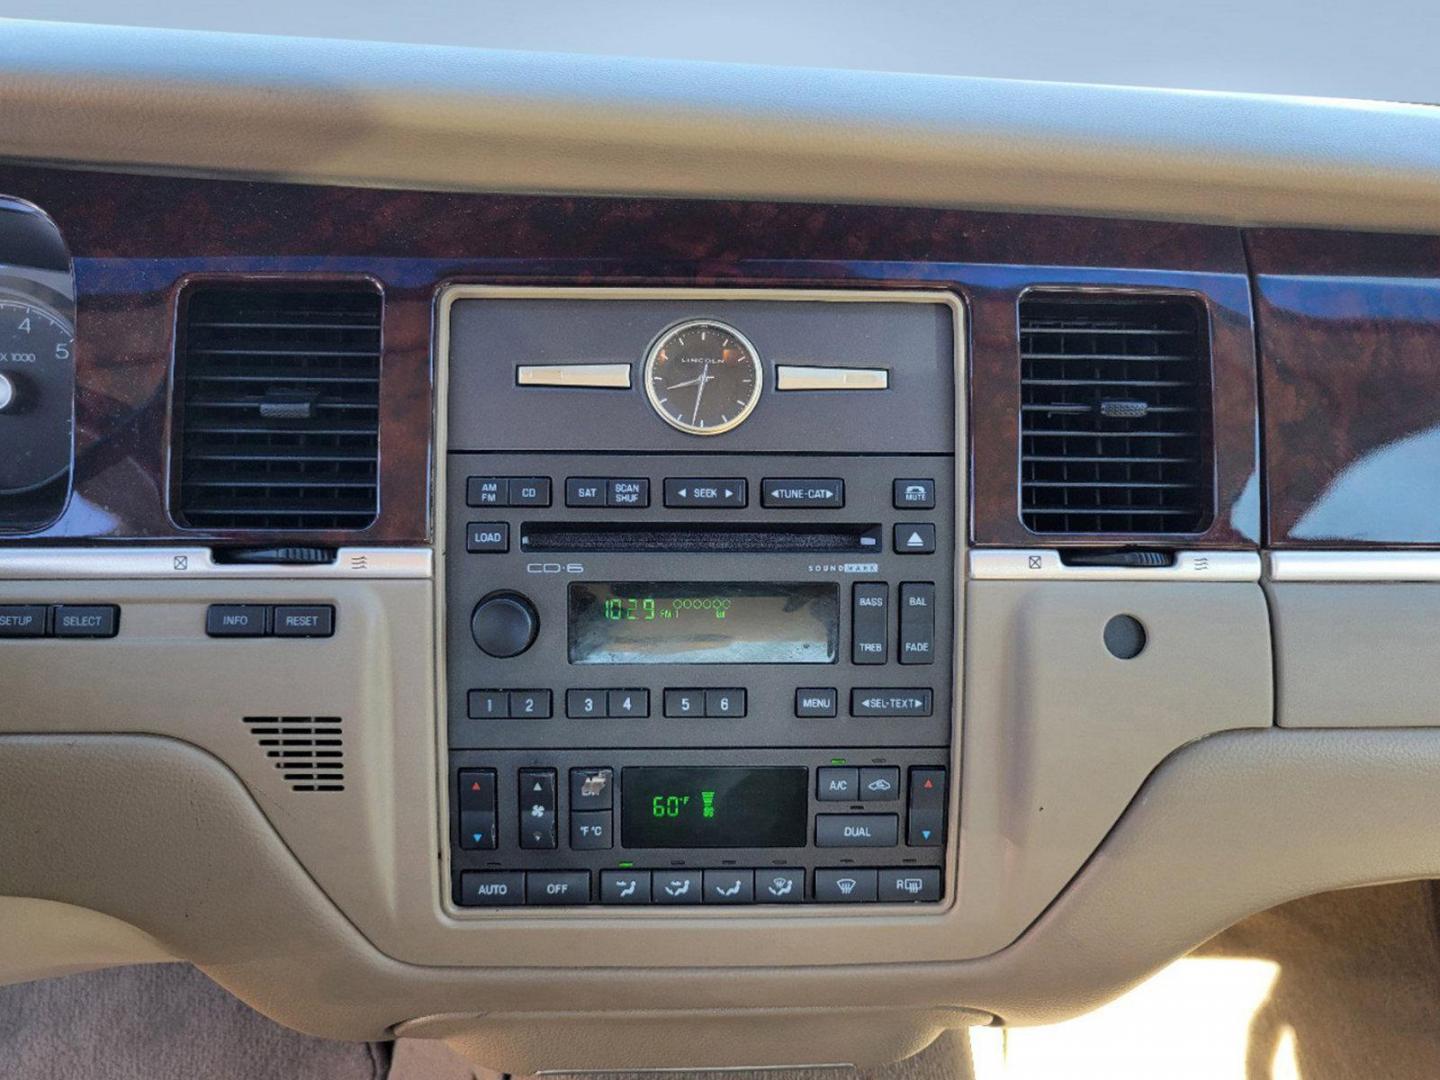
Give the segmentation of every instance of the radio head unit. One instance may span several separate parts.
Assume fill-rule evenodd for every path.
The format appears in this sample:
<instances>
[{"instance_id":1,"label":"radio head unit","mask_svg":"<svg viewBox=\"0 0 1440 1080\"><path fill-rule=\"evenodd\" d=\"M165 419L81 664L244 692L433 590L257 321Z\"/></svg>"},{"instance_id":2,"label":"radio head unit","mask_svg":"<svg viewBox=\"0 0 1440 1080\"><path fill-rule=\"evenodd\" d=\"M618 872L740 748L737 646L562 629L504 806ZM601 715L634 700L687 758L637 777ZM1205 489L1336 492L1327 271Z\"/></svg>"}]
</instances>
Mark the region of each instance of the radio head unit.
<instances>
[{"instance_id":1,"label":"radio head unit","mask_svg":"<svg viewBox=\"0 0 1440 1080\"><path fill-rule=\"evenodd\" d=\"M955 413L952 389L960 311L950 298L923 293L802 302L767 294L581 294L460 288L448 298L450 387L444 497L449 904L454 914L515 906L924 903L949 899L955 589ZM661 383L675 394L728 387L731 360L765 387L724 434L689 433L649 399ZM583 397L595 430L559 429L548 421L555 397ZM838 371L884 371L884 388L846 389ZM816 383L793 375L800 368L833 372ZM577 451L575 444L592 439L609 452ZM714 398L689 409L696 427Z\"/></svg>"}]
</instances>

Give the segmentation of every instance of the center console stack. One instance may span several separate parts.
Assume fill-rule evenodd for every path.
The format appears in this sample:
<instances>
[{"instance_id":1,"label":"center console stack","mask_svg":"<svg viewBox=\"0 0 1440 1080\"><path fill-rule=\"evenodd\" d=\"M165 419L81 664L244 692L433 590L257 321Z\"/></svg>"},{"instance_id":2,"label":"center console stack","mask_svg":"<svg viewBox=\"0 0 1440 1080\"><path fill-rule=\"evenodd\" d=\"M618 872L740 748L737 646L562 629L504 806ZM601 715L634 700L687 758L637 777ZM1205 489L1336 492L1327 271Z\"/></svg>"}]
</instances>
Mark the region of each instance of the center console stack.
<instances>
[{"instance_id":1,"label":"center console stack","mask_svg":"<svg viewBox=\"0 0 1440 1080\"><path fill-rule=\"evenodd\" d=\"M947 903L954 861L946 811L954 795L956 366L963 311L949 293L456 286L444 293L439 312L444 397L443 537L448 911L467 918L519 907L689 908Z\"/></svg>"}]
</instances>

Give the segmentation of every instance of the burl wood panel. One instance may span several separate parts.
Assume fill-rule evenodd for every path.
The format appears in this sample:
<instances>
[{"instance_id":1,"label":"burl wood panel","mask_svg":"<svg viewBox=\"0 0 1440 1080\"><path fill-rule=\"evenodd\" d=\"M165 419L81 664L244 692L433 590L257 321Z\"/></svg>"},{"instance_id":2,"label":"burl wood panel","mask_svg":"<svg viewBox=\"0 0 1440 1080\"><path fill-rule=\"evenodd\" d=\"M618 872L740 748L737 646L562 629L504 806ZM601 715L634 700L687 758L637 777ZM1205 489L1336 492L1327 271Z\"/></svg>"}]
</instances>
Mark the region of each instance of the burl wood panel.
<instances>
[{"instance_id":1,"label":"burl wood panel","mask_svg":"<svg viewBox=\"0 0 1440 1080\"><path fill-rule=\"evenodd\" d=\"M1440 238L1286 230L1257 230L1247 236L1256 282L1258 329L1261 345L1267 475L1268 536L1274 547L1440 546Z\"/></svg>"},{"instance_id":2,"label":"burl wood panel","mask_svg":"<svg viewBox=\"0 0 1440 1080\"><path fill-rule=\"evenodd\" d=\"M1016 297L1029 286L1160 286L1202 296L1211 314L1215 357L1218 512L1209 532L1182 538L1192 546L1254 545L1259 541L1255 384L1248 287L1240 235L1233 229L1175 224L886 208L657 200L575 199L387 191L0 167L0 191L36 201L58 221L75 256L78 293L79 432L75 498L66 514L43 538L170 538L246 542L253 533L179 530L166 509L169 395L176 295L190 277L219 274L365 275L381 283L386 299L381 395L381 515L366 532L311 534L326 543L419 541L430 535L431 345L432 302L442 282L948 287L962 296L970 313L972 384L969 421L974 460L972 532L977 543L1007 545L1034 541L1018 515ZM1110 538L1084 535L1077 543L1105 544Z\"/></svg>"}]
</instances>

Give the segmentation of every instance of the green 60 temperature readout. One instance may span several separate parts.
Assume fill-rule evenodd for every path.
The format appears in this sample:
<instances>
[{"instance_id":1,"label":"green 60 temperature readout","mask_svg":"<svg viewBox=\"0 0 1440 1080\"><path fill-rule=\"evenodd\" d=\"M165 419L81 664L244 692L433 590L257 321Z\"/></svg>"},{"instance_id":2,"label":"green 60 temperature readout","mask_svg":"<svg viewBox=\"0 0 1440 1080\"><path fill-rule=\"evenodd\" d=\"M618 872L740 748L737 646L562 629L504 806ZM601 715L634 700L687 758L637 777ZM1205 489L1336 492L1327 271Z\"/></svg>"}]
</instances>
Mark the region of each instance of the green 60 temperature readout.
<instances>
[{"instance_id":1,"label":"green 60 temperature readout","mask_svg":"<svg viewBox=\"0 0 1440 1080\"><path fill-rule=\"evenodd\" d=\"M739 767L633 766L621 769L621 842L626 848L770 848L803 847L807 840L809 771L806 767L778 766Z\"/></svg>"},{"instance_id":2,"label":"green 60 temperature readout","mask_svg":"<svg viewBox=\"0 0 1440 1080\"><path fill-rule=\"evenodd\" d=\"M653 596L617 596L604 599L604 617L611 621L648 621L681 618L683 613L690 612L711 615L716 619L724 619L732 602L728 597L677 597L659 601Z\"/></svg>"}]
</instances>

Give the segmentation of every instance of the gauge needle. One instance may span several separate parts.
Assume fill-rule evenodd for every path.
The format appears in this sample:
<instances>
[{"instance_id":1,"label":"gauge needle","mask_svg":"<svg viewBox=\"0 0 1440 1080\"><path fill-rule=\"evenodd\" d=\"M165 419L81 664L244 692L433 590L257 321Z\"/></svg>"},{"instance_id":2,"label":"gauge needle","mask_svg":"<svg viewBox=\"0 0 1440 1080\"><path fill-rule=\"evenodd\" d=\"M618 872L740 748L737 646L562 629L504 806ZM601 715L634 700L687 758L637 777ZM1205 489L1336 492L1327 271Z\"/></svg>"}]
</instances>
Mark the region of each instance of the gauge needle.
<instances>
[{"instance_id":1,"label":"gauge needle","mask_svg":"<svg viewBox=\"0 0 1440 1080\"><path fill-rule=\"evenodd\" d=\"M671 391L697 384L702 381L703 375L695 378L670 385L665 387L666 391Z\"/></svg>"},{"instance_id":2,"label":"gauge needle","mask_svg":"<svg viewBox=\"0 0 1440 1080\"><path fill-rule=\"evenodd\" d=\"M705 386L711 377L708 375L709 361L706 361L698 381L699 385L692 415L692 425L698 421L698 413Z\"/></svg>"}]
</instances>

